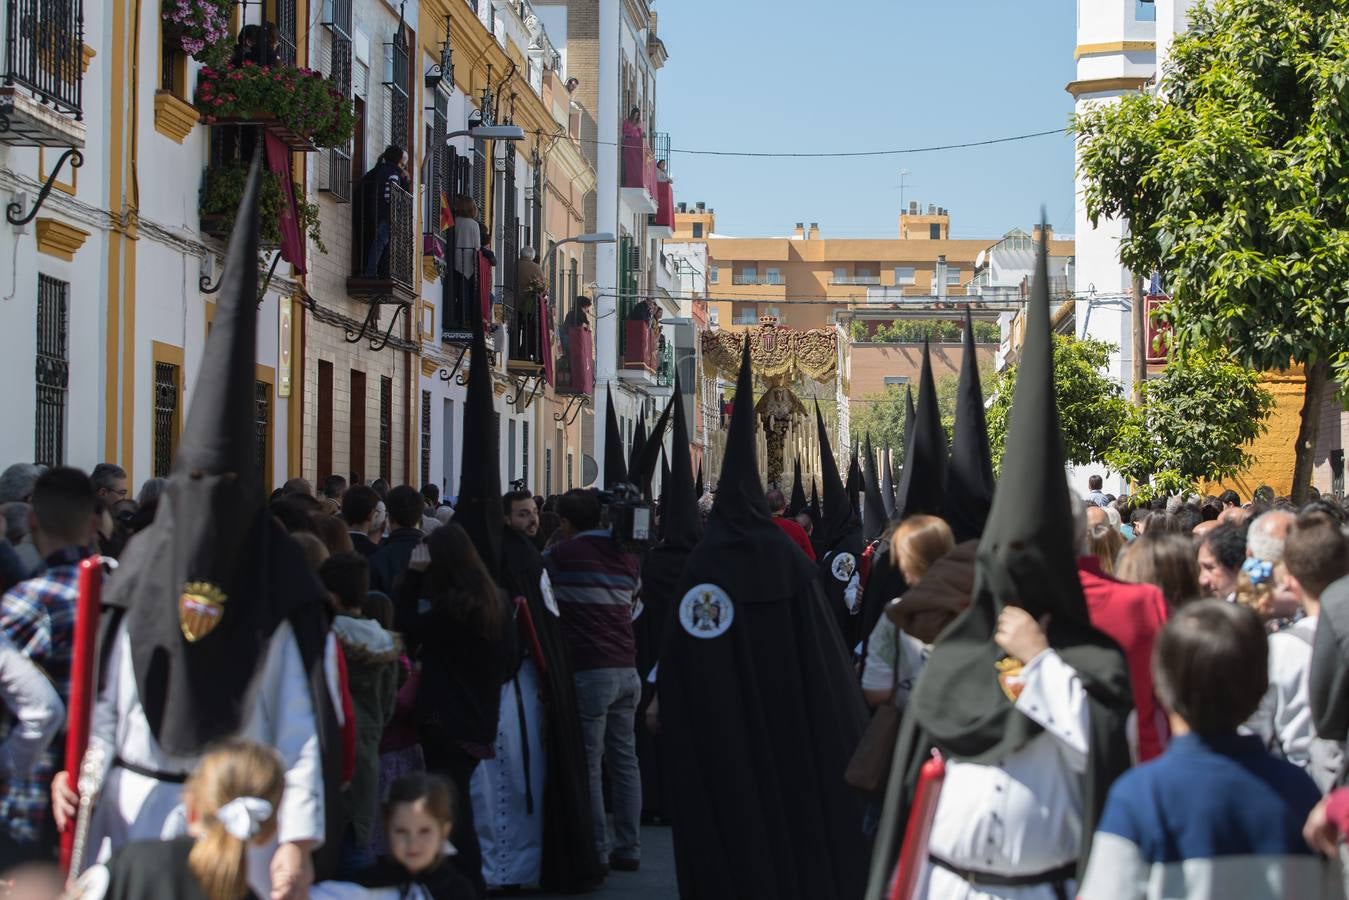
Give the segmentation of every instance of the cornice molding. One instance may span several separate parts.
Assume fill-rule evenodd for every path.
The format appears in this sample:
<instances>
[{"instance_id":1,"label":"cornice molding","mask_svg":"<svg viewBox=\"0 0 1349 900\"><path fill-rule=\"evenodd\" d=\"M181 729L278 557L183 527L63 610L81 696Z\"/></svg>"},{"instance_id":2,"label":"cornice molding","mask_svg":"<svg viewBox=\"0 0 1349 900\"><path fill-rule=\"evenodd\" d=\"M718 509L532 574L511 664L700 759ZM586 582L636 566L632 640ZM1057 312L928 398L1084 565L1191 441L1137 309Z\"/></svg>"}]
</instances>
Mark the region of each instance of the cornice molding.
<instances>
[{"instance_id":1,"label":"cornice molding","mask_svg":"<svg viewBox=\"0 0 1349 900\"><path fill-rule=\"evenodd\" d=\"M167 90L160 89L155 92L154 118L156 131L180 144L184 142L199 120L199 114L193 106Z\"/></svg>"},{"instance_id":2,"label":"cornice molding","mask_svg":"<svg viewBox=\"0 0 1349 900\"><path fill-rule=\"evenodd\" d=\"M1141 90L1151 82L1152 78L1143 76L1124 76L1105 78L1089 79L1070 82L1064 89L1076 99L1085 94Z\"/></svg>"},{"instance_id":3,"label":"cornice molding","mask_svg":"<svg viewBox=\"0 0 1349 900\"><path fill-rule=\"evenodd\" d=\"M58 219L43 217L36 221L36 235L39 252L73 263L74 255L86 241L90 233Z\"/></svg>"}]
</instances>

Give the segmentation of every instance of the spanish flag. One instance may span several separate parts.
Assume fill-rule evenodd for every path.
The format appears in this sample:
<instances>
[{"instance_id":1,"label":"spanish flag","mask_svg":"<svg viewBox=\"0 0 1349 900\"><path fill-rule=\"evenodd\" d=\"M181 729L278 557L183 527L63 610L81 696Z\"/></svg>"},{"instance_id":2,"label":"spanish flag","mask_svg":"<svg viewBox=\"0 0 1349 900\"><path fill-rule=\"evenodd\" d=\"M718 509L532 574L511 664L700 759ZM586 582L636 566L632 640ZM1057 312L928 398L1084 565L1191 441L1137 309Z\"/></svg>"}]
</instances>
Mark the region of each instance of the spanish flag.
<instances>
[{"instance_id":1,"label":"spanish flag","mask_svg":"<svg viewBox=\"0 0 1349 900\"><path fill-rule=\"evenodd\" d=\"M440 217L439 226L441 231L446 231L455 226L455 220L445 191L442 189L439 196L440 202Z\"/></svg>"}]
</instances>

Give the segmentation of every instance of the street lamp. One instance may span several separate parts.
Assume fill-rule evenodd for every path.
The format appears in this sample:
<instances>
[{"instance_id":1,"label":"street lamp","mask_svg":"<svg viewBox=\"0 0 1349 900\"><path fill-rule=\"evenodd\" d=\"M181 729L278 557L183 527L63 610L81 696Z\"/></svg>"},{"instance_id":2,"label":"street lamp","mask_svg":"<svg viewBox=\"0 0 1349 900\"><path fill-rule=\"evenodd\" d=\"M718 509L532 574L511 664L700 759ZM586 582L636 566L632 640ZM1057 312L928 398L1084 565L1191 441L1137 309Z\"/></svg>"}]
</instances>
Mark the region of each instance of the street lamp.
<instances>
[{"instance_id":1,"label":"street lamp","mask_svg":"<svg viewBox=\"0 0 1349 900\"><path fill-rule=\"evenodd\" d=\"M479 126L453 132L446 136L447 143L451 140L461 137L470 137L475 139L505 141L523 141L526 135L520 126L512 125L490 125L488 126Z\"/></svg>"}]
</instances>

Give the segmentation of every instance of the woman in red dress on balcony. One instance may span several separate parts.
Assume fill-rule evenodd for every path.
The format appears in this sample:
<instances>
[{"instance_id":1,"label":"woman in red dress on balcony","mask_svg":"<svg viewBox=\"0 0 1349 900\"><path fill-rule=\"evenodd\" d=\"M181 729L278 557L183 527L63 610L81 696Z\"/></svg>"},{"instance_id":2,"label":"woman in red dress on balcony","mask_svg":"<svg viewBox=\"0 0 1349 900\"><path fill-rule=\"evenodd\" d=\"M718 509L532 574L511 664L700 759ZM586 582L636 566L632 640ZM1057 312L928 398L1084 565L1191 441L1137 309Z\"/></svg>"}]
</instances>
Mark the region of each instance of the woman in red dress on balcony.
<instances>
[{"instance_id":1,"label":"woman in red dress on balcony","mask_svg":"<svg viewBox=\"0 0 1349 900\"><path fill-rule=\"evenodd\" d=\"M622 183L624 187L641 186L643 174L645 138L644 130L641 123L641 112L639 107L633 106L622 126L622 162L623 166Z\"/></svg>"}]
</instances>

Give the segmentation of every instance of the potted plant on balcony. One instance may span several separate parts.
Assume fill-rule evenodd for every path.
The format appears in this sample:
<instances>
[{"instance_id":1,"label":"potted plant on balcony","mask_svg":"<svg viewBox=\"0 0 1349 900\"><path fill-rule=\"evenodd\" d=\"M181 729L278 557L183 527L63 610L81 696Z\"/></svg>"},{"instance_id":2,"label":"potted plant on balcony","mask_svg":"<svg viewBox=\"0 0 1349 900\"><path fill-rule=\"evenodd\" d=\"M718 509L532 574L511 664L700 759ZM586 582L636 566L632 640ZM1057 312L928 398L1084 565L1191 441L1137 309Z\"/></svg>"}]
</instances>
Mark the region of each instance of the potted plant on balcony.
<instances>
[{"instance_id":1,"label":"potted plant on balcony","mask_svg":"<svg viewBox=\"0 0 1349 900\"><path fill-rule=\"evenodd\" d=\"M196 106L206 124L261 124L278 135L293 149L305 150L346 145L354 132L355 116L351 100L340 93L329 79L312 69L289 66L259 66L249 59L237 67L203 67L198 78Z\"/></svg>"},{"instance_id":2,"label":"potted plant on balcony","mask_svg":"<svg viewBox=\"0 0 1349 900\"><path fill-rule=\"evenodd\" d=\"M242 198L247 179L248 168L238 163L229 165L208 168L200 195L200 211L202 232L219 237L227 236ZM263 177L259 199L259 243L261 249L273 249L281 245L280 223L284 200L281 178L273 172L266 172ZM327 252L320 233L318 205L306 202L301 187L294 185L296 208L301 234L310 240L321 253Z\"/></svg>"},{"instance_id":3,"label":"potted plant on balcony","mask_svg":"<svg viewBox=\"0 0 1349 900\"><path fill-rule=\"evenodd\" d=\"M165 40L200 62L211 64L222 62L228 57L230 22L234 0L162 0L161 15Z\"/></svg>"}]
</instances>

